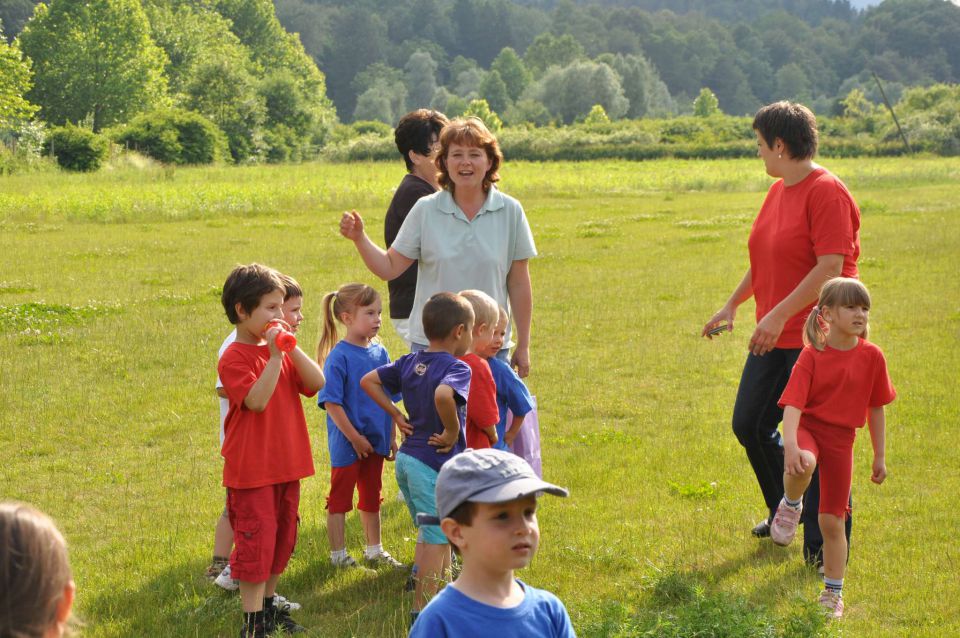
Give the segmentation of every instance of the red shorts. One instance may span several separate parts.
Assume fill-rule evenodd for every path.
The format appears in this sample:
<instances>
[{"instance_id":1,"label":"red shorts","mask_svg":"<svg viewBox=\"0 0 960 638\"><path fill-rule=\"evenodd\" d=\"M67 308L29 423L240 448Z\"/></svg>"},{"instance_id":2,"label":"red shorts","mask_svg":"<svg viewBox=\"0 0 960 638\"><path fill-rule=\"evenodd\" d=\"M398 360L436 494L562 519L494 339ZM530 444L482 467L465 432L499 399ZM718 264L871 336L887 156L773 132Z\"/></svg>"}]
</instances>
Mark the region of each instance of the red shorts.
<instances>
[{"instance_id":1,"label":"red shorts","mask_svg":"<svg viewBox=\"0 0 960 638\"><path fill-rule=\"evenodd\" d=\"M380 512L382 480L382 470L385 457L372 453L365 458L359 459L349 466L331 468L331 486L326 507L329 513L336 514L352 511L354 487L359 492L358 509L365 512L374 513Z\"/></svg>"},{"instance_id":2,"label":"red shorts","mask_svg":"<svg viewBox=\"0 0 960 638\"><path fill-rule=\"evenodd\" d=\"M850 511L849 503L852 479L854 441L857 429L813 423L805 420L798 428L797 434L798 448L812 452L815 457L819 470L820 490L819 513L831 514L844 519Z\"/></svg>"},{"instance_id":3,"label":"red shorts","mask_svg":"<svg viewBox=\"0 0 960 638\"><path fill-rule=\"evenodd\" d=\"M227 505L229 519L234 532L234 549L230 557L231 576L240 581L258 583L267 581L271 575L278 575L284 571L296 545L297 529L299 521L298 510L300 495L300 481L290 482L247 489L228 488Z\"/></svg>"}]
</instances>

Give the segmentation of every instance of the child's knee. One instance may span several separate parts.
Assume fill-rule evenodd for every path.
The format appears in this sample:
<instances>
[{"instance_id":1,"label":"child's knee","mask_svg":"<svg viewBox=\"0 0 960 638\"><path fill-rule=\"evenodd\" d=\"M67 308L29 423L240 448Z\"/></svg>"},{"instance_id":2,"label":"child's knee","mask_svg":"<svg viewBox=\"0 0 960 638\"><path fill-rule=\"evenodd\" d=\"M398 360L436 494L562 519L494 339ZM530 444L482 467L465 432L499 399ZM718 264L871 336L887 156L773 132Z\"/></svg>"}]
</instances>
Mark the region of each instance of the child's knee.
<instances>
[{"instance_id":1,"label":"child's knee","mask_svg":"<svg viewBox=\"0 0 960 638\"><path fill-rule=\"evenodd\" d=\"M818 522L823 536L840 537L845 537L844 518L832 514L824 513L820 513L818 517Z\"/></svg>"},{"instance_id":2,"label":"child's knee","mask_svg":"<svg viewBox=\"0 0 960 638\"><path fill-rule=\"evenodd\" d=\"M800 454L803 464L805 477L810 478L817 467L817 458L810 450L801 449Z\"/></svg>"}]
</instances>

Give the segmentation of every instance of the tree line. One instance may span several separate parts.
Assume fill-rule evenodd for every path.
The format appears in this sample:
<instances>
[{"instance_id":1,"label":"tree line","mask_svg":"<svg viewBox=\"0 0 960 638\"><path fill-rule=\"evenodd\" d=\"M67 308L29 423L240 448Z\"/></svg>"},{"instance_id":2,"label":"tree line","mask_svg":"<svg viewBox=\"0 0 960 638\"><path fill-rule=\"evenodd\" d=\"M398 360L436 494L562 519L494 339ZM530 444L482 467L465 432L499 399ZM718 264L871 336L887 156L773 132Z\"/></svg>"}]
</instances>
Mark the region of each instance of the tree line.
<instances>
[{"instance_id":1,"label":"tree line","mask_svg":"<svg viewBox=\"0 0 960 638\"><path fill-rule=\"evenodd\" d=\"M910 86L946 85L948 97L960 77L960 8L942 0L888 0L861 13L841 0L274 0L0 0L0 105L0 138L23 150L42 145L65 150L97 133L166 162L283 161L316 157L322 148L371 133L384 138L402 113L426 105L451 115L476 114L493 127L522 128L697 116L751 114L763 103L786 98L808 103L819 115L860 118L858 125L843 125L850 136L890 137L875 76L881 79L891 101L898 102ZM957 119L952 106L935 107L949 114L936 133L949 141ZM42 127L71 125L57 140Z\"/></svg>"}]
</instances>

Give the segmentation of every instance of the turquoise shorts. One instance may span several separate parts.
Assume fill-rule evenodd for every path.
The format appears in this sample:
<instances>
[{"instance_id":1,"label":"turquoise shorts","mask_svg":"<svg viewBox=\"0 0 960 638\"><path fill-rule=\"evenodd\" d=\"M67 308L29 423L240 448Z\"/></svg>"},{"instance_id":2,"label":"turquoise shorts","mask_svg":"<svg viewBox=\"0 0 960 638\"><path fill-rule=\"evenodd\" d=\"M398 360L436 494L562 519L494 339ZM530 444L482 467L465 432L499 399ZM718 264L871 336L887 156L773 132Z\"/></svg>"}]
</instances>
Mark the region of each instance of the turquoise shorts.
<instances>
[{"instance_id":1,"label":"turquoise shorts","mask_svg":"<svg viewBox=\"0 0 960 638\"><path fill-rule=\"evenodd\" d=\"M418 537L418 542L427 544L444 545L449 542L439 526L435 525L418 526L417 521L417 514L421 513L436 516L437 512L435 496L435 489L438 472L409 454L398 453L395 462L395 471L398 485L403 494L415 526L419 528Z\"/></svg>"}]
</instances>

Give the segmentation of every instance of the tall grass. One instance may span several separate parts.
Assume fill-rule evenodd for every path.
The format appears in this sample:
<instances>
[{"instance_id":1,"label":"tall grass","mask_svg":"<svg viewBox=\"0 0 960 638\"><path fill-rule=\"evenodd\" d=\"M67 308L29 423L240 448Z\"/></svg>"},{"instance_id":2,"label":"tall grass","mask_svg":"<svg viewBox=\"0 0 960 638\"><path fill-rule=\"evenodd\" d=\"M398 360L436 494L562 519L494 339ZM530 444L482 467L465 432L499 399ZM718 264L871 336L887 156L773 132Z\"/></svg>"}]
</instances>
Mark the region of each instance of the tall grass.
<instances>
[{"instance_id":1,"label":"tall grass","mask_svg":"<svg viewBox=\"0 0 960 638\"><path fill-rule=\"evenodd\" d=\"M545 477L571 489L570 499L544 499L541 510L542 549L523 579L558 593L584 636L942 636L959 634L956 535L960 520L953 502L960 485L954 461L960 297L955 264L960 245L959 160L938 159L825 161L844 179L863 208L861 271L874 296L871 336L885 350L900 397L888 410L890 479L880 488L869 484L869 437L857 443L854 484L856 519L846 595L848 610L845 620L826 628L812 609L819 581L803 564L798 547L782 549L748 536L763 508L751 471L728 423L752 322L752 308L742 307L735 332L709 343L697 337L700 326L725 299L747 267L745 239L768 182L758 161L539 164L507 162L501 186L525 204L541 254L532 264L535 293L532 389L540 401ZM240 609L236 597L210 587L200 576L210 557L214 522L222 507L214 382L216 349L229 328L218 302L218 289L232 265L259 260L291 273L305 286L308 321L300 340L310 349L318 336L320 295L350 280L375 282L337 231L340 210L357 206L378 238L384 210L403 170L393 164L309 165L283 167L121 170L90 175L26 175L0 179L0 371L0 497L30 501L55 516L70 541L84 636L235 636ZM409 599L402 596L403 574L335 572L328 564L323 503L330 479L321 412L305 400L318 473L304 482L300 543L279 591L305 605L296 617L317 636L403 636ZM385 477L384 546L405 562L412 559L414 534L391 477ZM359 552L362 533L353 514L346 527L350 550ZM395 356L403 350L388 326L384 343Z\"/></svg>"}]
</instances>

